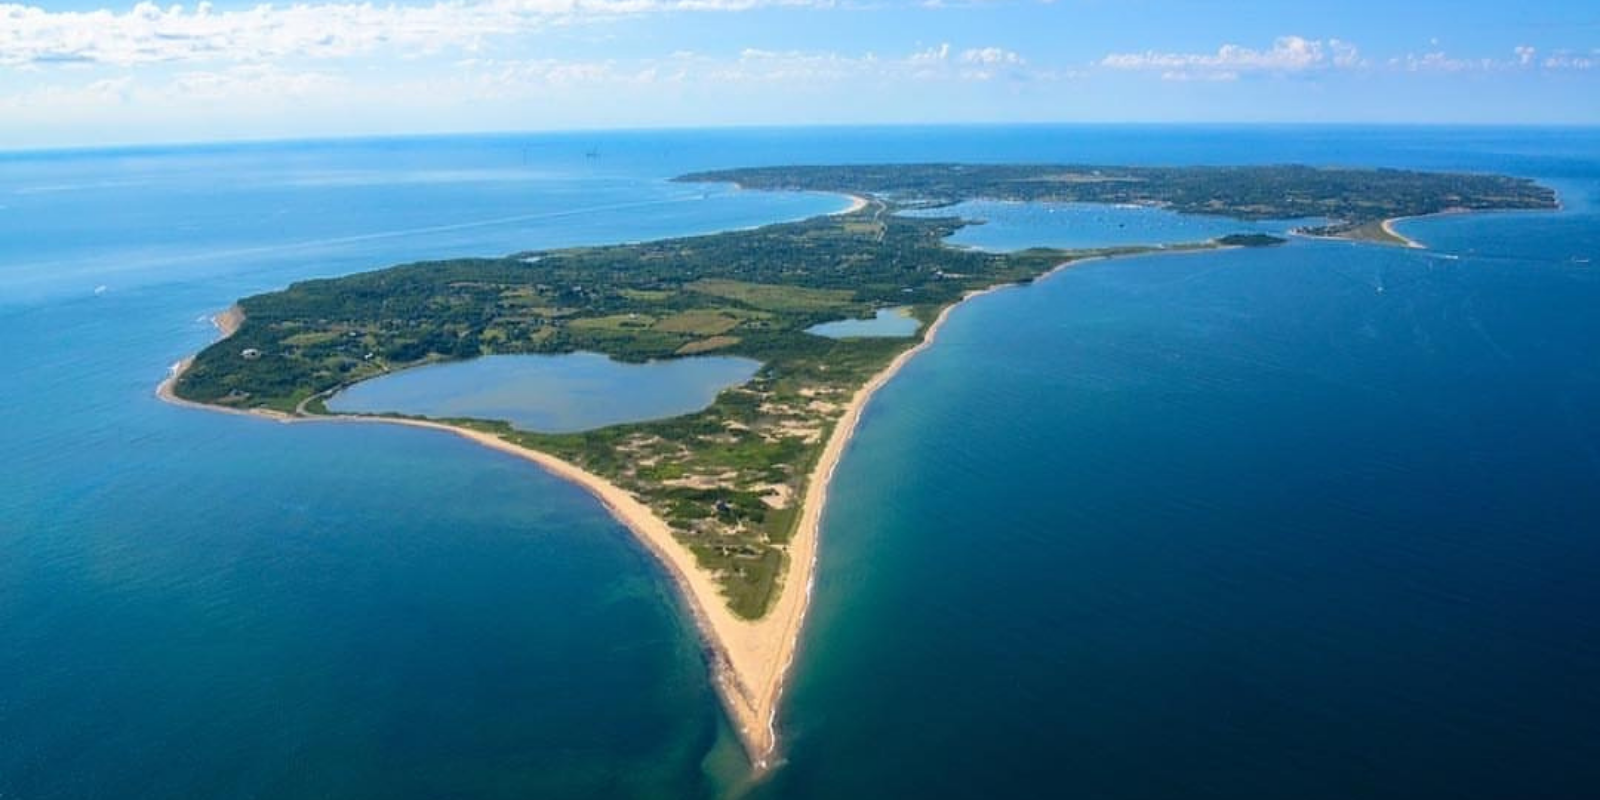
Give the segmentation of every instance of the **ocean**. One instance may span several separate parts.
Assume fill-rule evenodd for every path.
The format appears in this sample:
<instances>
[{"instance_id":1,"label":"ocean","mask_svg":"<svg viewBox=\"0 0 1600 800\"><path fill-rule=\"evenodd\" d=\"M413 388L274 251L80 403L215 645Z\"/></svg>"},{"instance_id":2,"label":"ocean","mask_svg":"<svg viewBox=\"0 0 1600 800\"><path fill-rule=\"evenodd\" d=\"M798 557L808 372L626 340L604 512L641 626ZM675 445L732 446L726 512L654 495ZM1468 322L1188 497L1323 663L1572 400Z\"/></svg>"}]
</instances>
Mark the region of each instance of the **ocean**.
<instances>
[{"instance_id":1,"label":"ocean","mask_svg":"<svg viewBox=\"0 0 1600 800\"><path fill-rule=\"evenodd\" d=\"M1600 131L1581 129L1022 126L717 130L292 142L0 154L0 333L12 370L0 403L0 798L329 797L973 797L1581 797L1600 784L1600 177ZM972 301L874 401L839 469L824 522L814 604L782 717L785 765L750 788L710 687L696 634L661 570L589 496L520 462L439 433L377 426L289 426L162 405L152 393L169 364L213 338L207 317L243 294L411 260L712 232L837 210L840 198L667 183L677 173L718 167L884 160L1056 161L1152 164L1285 162L1497 171L1539 178L1561 193L1561 212L1448 216L1401 223L1428 251L1302 240L1280 248L1097 261ZM1003 249L1087 234L1019 216L962 232L962 245Z\"/></svg>"}]
</instances>

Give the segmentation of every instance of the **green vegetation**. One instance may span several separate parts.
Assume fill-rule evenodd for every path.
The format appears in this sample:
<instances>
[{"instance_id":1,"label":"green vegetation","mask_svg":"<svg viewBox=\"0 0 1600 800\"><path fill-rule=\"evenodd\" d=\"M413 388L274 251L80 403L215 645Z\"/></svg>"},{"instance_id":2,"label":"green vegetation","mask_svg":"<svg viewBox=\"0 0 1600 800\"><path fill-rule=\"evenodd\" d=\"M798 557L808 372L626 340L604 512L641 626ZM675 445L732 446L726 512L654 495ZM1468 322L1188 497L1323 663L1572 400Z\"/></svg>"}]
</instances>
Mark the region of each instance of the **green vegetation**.
<instances>
[{"instance_id":1,"label":"green vegetation","mask_svg":"<svg viewBox=\"0 0 1600 800\"><path fill-rule=\"evenodd\" d=\"M1395 217L1425 215L1449 210L1554 209L1555 192L1526 179L1484 174L1430 173L1390 169L1315 168L1301 165L1174 167L1127 167L1064 165L1001 165L911 164L750 168L693 173L677 180L731 182L753 189L787 189L871 194L903 203L942 205L973 198L1032 201L1152 204L1185 213L1227 216L1240 219L1283 219L1324 218L1332 222L1304 230L1312 235L1343 235L1363 225Z\"/></svg>"},{"instance_id":2,"label":"green vegetation","mask_svg":"<svg viewBox=\"0 0 1600 800\"><path fill-rule=\"evenodd\" d=\"M705 353L747 356L765 365L751 382L722 393L710 408L681 418L565 435L526 433L492 421L457 421L572 461L634 493L669 523L702 564L719 575L732 609L748 618L761 616L779 585L808 477L829 434L856 391L915 338L833 340L803 332L818 322L870 315L879 306L913 305L924 322L971 289L1030 278L1080 254L1046 251L1001 255L947 248L941 241L961 226L959 220L897 218L881 207L849 216L828 217L740 232L648 243L414 264L336 279L309 281L240 301L246 317L237 334L202 351L175 387L181 397L216 405L323 414L322 399L350 383L416 364L495 353L558 353L587 349L632 362Z\"/></svg>"},{"instance_id":3,"label":"green vegetation","mask_svg":"<svg viewBox=\"0 0 1600 800\"><path fill-rule=\"evenodd\" d=\"M1276 168L1167 170L1013 167L906 166L744 170L695 176L756 186L856 191L880 196L866 208L849 214L700 237L412 264L335 279L307 281L239 302L246 316L237 334L202 351L174 386L177 395L195 402L321 415L328 395L358 381L422 363L488 354L593 351L634 362L711 352L754 358L764 365L749 383L722 392L708 409L681 417L572 434L539 434L489 420L450 420L574 462L631 492L658 513L704 566L717 575L732 610L751 619L763 615L779 586L810 472L849 401L866 381L921 337L831 339L804 333L816 323L870 315L881 306L908 306L924 326L969 291L1000 283L1029 281L1059 264L1080 258L1145 252L1151 248L1123 247L1089 251L1031 250L1005 254L950 248L942 241L964 223L957 219L901 217L893 213L910 197L922 204L978 197L1165 202L1179 208L1251 218L1319 214L1350 208L1359 187L1408 186L1399 198L1375 192L1361 201L1381 216L1485 201L1485 197L1460 188L1447 199L1437 194L1439 186L1494 186L1513 208L1538 203L1549 192L1513 179ZM1282 240L1249 234L1221 242L1257 246Z\"/></svg>"},{"instance_id":4,"label":"green vegetation","mask_svg":"<svg viewBox=\"0 0 1600 800\"><path fill-rule=\"evenodd\" d=\"M1391 234L1382 221L1371 221L1352 226L1337 234L1343 238L1385 244L1403 245L1408 244L1407 240Z\"/></svg>"},{"instance_id":5,"label":"green vegetation","mask_svg":"<svg viewBox=\"0 0 1600 800\"><path fill-rule=\"evenodd\" d=\"M1256 234L1232 234L1221 237L1216 240L1218 245L1236 247L1267 247L1280 245L1289 241L1284 238L1268 234L1254 233Z\"/></svg>"}]
</instances>

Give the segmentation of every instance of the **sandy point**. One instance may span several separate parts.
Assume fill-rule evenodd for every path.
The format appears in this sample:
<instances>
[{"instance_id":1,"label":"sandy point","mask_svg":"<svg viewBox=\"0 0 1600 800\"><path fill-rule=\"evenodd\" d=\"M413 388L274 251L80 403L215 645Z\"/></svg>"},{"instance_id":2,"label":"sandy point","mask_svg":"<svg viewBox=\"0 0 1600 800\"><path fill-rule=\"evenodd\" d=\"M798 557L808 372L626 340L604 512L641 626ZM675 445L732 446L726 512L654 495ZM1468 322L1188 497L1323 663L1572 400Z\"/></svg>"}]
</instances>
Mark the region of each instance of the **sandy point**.
<instances>
[{"instance_id":1,"label":"sandy point","mask_svg":"<svg viewBox=\"0 0 1600 800\"><path fill-rule=\"evenodd\" d=\"M519 446L489 433L427 420L354 416L298 416L275 411L238 409L186 400L176 393L177 382L193 363L193 355L173 364L155 391L160 399L178 406L293 423L390 424L450 433L490 449L521 458L586 489L656 557L674 581L706 645L715 686L757 774L771 767L777 742L775 714L785 674L792 660L809 595L824 489L869 393L886 378L887 370L860 392L837 424L810 482L799 528L788 549L789 564L775 603L762 618L751 621L731 613L713 574L699 567L692 552L674 537L668 524L631 493L580 466L543 452ZM224 340L236 332L243 321L243 310L235 306L210 318ZM903 362L904 353L890 369Z\"/></svg>"},{"instance_id":2,"label":"sandy point","mask_svg":"<svg viewBox=\"0 0 1600 800\"><path fill-rule=\"evenodd\" d=\"M1426 249L1423 244L1397 231L1394 226L1395 223L1404 219L1408 219L1408 217L1396 217L1383 220L1381 227L1382 231L1408 248L1417 249Z\"/></svg>"},{"instance_id":3,"label":"sandy point","mask_svg":"<svg viewBox=\"0 0 1600 800\"><path fill-rule=\"evenodd\" d=\"M845 195L851 200L851 204L844 209L832 213L828 216L841 216L855 213L862 210L868 206L869 200L865 197L858 195Z\"/></svg>"},{"instance_id":4,"label":"sandy point","mask_svg":"<svg viewBox=\"0 0 1600 800\"><path fill-rule=\"evenodd\" d=\"M340 415L299 416L273 411L237 409L185 400L175 393L176 383L193 362L192 356L175 364L155 392L162 400L181 406L268 419L285 423L386 424L433 430L460 436L481 446L523 459L580 486L596 497L666 568L692 616L706 646L715 687L759 779L778 762L777 714L786 680L793 664L810 599L828 486L871 397L908 362L931 345L953 310L969 299L1011 284L971 292L942 310L914 346L902 352L858 390L835 425L808 481L797 529L788 549L788 564L775 601L764 616L753 621L733 615L712 574L699 566L692 552L673 536L669 525L633 494L582 467L550 454L517 445L490 433L428 420ZM243 322L243 312L236 305L212 318L223 338L231 336ZM857 196L855 210L868 202Z\"/></svg>"}]
</instances>

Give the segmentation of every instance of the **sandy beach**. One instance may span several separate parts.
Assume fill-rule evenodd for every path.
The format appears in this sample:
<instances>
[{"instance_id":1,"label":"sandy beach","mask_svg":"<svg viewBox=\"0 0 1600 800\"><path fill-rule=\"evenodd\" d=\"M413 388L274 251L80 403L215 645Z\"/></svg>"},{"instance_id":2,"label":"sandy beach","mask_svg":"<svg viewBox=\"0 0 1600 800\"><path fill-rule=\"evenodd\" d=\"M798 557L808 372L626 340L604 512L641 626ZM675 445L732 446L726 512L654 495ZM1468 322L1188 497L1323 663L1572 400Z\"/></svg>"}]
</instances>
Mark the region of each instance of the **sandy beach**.
<instances>
[{"instance_id":1,"label":"sandy beach","mask_svg":"<svg viewBox=\"0 0 1600 800\"><path fill-rule=\"evenodd\" d=\"M736 617L728 608L712 576L699 568L692 553L672 536L670 527L643 503L622 488L570 462L542 452L518 446L493 435L433 421L359 416L293 416L274 411L237 409L192 402L175 396L174 385L192 361L192 356L174 364L156 392L162 400L186 407L264 418L283 423L337 423L392 424L451 433L488 448L527 460L588 490L664 564L683 596L712 656L712 670L719 694L758 774L771 767L777 743L776 713L787 672L793 660L810 595L821 517L825 507L827 486L868 401L907 361L930 344L954 304L928 328L921 342L898 356L858 391L836 424L809 481L799 524L788 551L789 562L776 601L763 618L752 621ZM244 318L237 306L211 318L224 339L236 331Z\"/></svg>"},{"instance_id":2,"label":"sandy beach","mask_svg":"<svg viewBox=\"0 0 1600 800\"><path fill-rule=\"evenodd\" d=\"M1386 218L1381 224L1381 228L1384 233L1392 237L1402 243L1404 247L1415 249L1426 249L1425 245L1398 232L1393 226L1393 224L1408 217Z\"/></svg>"},{"instance_id":3,"label":"sandy beach","mask_svg":"<svg viewBox=\"0 0 1600 800\"><path fill-rule=\"evenodd\" d=\"M211 321L218 330L223 339L230 337L237 331L244 321L244 311L239 305L235 304L222 312L212 317Z\"/></svg>"},{"instance_id":4,"label":"sandy beach","mask_svg":"<svg viewBox=\"0 0 1600 800\"><path fill-rule=\"evenodd\" d=\"M763 618L752 621L735 616L728 608L712 575L699 568L692 552L674 537L668 524L629 492L571 462L509 442L491 434L428 420L357 416L294 416L275 411L234 409L189 401L175 396L174 384L192 362L192 356L174 364L156 392L162 400L185 407L263 418L284 423L389 424L451 433L488 448L526 460L589 491L661 561L680 590L706 645L717 690L758 776L775 765L778 742L776 716L788 672L793 663L810 598L828 486L869 401L909 361L932 344L951 312L971 298L1016 284L1003 284L970 293L944 309L925 331L920 342L900 354L858 390L835 425L808 482L797 529L788 549L788 564L775 602ZM244 316L236 305L211 319L224 338L236 332ZM1044 279L1079 260L1062 264L1039 278Z\"/></svg>"},{"instance_id":5,"label":"sandy beach","mask_svg":"<svg viewBox=\"0 0 1600 800\"><path fill-rule=\"evenodd\" d=\"M869 202L867 198L856 195L848 195L852 202L850 206L842 210L836 212L832 212L829 216L839 216L851 214L861 210L867 206Z\"/></svg>"}]
</instances>

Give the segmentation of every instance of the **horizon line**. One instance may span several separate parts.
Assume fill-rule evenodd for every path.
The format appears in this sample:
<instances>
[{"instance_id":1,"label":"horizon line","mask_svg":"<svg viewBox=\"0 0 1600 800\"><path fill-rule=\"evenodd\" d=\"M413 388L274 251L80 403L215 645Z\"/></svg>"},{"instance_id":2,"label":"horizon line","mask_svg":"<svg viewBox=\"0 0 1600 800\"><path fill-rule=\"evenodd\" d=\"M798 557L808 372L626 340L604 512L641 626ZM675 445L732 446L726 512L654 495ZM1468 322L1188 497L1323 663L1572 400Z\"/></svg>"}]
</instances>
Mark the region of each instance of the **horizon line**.
<instances>
[{"instance_id":1,"label":"horizon line","mask_svg":"<svg viewBox=\"0 0 1600 800\"><path fill-rule=\"evenodd\" d=\"M645 133L685 133L699 131L874 130L1016 128L1076 128L1345 129L1354 128L1379 129L1551 131L1600 131L1600 123L1518 122L1492 123L1472 122L1263 121L968 121L964 122L875 122L867 123L829 122L792 124L772 123L739 123L696 125L646 125L632 126L470 130L402 133L335 134L223 138L198 140L131 141L116 143L21 146L0 145L0 157L122 151L127 152L304 144L324 144L464 138L554 137L593 134Z\"/></svg>"}]
</instances>

